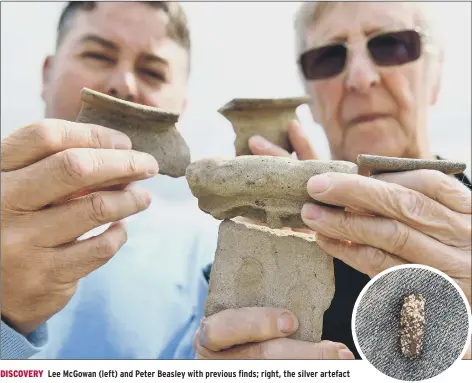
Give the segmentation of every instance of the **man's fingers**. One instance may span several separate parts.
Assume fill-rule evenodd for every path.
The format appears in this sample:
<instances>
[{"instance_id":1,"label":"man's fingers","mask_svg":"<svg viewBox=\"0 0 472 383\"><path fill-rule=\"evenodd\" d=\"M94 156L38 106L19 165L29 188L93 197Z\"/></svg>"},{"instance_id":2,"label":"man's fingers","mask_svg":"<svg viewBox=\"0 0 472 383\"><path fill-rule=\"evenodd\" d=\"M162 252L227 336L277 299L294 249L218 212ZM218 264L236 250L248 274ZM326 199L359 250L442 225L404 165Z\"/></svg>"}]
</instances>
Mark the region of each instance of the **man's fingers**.
<instances>
[{"instance_id":1,"label":"man's fingers","mask_svg":"<svg viewBox=\"0 0 472 383\"><path fill-rule=\"evenodd\" d=\"M319 343L314 343L285 338L280 338L258 343L245 344L218 352L212 351L198 344L196 350L197 359L299 359L324 360L347 359L354 359L354 356L344 344L327 341L323 341Z\"/></svg>"},{"instance_id":2,"label":"man's fingers","mask_svg":"<svg viewBox=\"0 0 472 383\"><path fill-rule=\"evenodd\" d=\"M318 159L318 155L310 142L308 137L305 133L299 121L297 120L292 120L289 126L288 132L289 140L293 148L296 153L299 160L314 160Z\"/></svg>"},{"instance_id":3,"label":"man's fingers","mask_svg":"<svg viewBox=\"0 0 472 383\"><path fill-rule=\"evenodd\" d=\"M379 180L352 174L328 173L313 177L308 181L307 190L310 196L315 200L329 204L346 207L351 209L389 218L399 221L445 244L458 247L462 247L467 245L464 240L470 240L470 218L457 213L419 192L394 183L383 182ZM346 190L353 191L346 194Z\"/></svg>"},{"instance_id":4,"label":"man's fingers","mask_svg":"<svg viewBox=\"0 0 472 383\"><path fill-rule=\"evenodd\" d=\"M106 263L117 253L127 240L126 224L122 221L112 223L106 231L99 235L83 240L74 242L70 244L54 249L53 257L54 269L54 275L50 276L56 281L62 283L67 283L74 282L86 276Z\"/></svg>"},{"instance_id":5,"label":"man's fingers","mask_svg":"<svg viewBox=\"0 0 472 383\"><path fill-rule=\"evenodd\" d=\"M49 156L67 149L74 148L128 149L131 149L131 141L125 134L99 125L77 123L61 120L47 119L16 130L2 141L1 146L1 171L10 171L22 168L30 165Z\"/></svg>"},{"instance_id":6,"label":"man's fingers","mask_svg":"<svg viewBox=\"0 0 472 383\"><path fill-rule=\"evenodd\" d=\"M97 187L90 189L85 189L78 192L61 200L55 204L57 204L62 203L68 200L79 198L87 195L90 194L101 191L117 191L126 189L130 184L131 183L121 183L114 185L101 187Z\"/></svg>"},{"instance_id":7,"label":"man's fingers","mask_svg":"<svg viewBox=\"0 0 472 383\"><path fill-rule=\"evenodd\" d=\"M389 268L408 263L398 257L383 250L369 246L356 244L351 242L334 239L330 238L319 233L317 235L317 244L328 254L340 260L348 265L372 278L381 272Z\"/></svg>"},{"instance_id":8,"label":"man's fingers","mask_svg":"<svg viewBox=\"0 0 472 383\"><path fill-rule=\"evenodd\" d=\"M289 336L298 329L298 320L294 315L285 309L260 307L248 307L250 308L230 309L224 310L203 320L197 334L198 341L200 345L212 351L218 351L242 344L252 342L260 342L271 339Z\"/></svg>"},{"instance_id":9,"label":"man's fingers","mask_svg":"<svg viewBox=\"0 0 472 383\"><path fill-rule=\"evenodd\" d=\"M450 176L438 171L424 169L405 172L377 174L371 177L379 180L400 185L410 190L414 190L436 201L454 211L466 214L471 214L472 207L471 206L471 190L454 177Z\"/></svg>"},{"instance_id":10,"label":"man's fingers","mask_svg":"<svg viewBox=\"0 0 472 383\"><path fill-rule=\"evenodd\" d=\"M2 196L6 203L17 209L26 210L35 210L63 199L85 189L91 189L98 185L102 186L140 180L152 177L158 172L158 166L156 160L149 154L134 151L99 149L68 149L40 161L26 168L21 169L14 172L2 173L2 182L5 177L10 178L7 189L3 191Z\"/></svg>"},{"instance_id":11,"label":"man's fingers","mask_svg":"<svg viewBox=\"0 0 472 383\"><path fill-rule=\"evenodd\" d=\"M350 241L360 245L365 245L380 249L397 256L408 263L422 264L437 268L444 272L457 270L457 265L464 263L463 253L459 252L454 248L444 244L400 222L388 218L363 216L346 212L336 208L330 208L306 203L302 210L302 218L305 224L318 233L334 239ZM359 258L368 266L369 258Z\"/></svg>"},{"instance_id":12,"label":"man's fingers","mask_svg":"<svg viewBox=\"0 0 472 383\"><path fill-rule=\"evenodd\" d=\"M274 156L287 157L291 158L291 154L285 150L269 141L261 136L252 136L248 142L250 149L254 155L269 156Z\"/></svg>"},{"instance_id":13,"label":"man's fingers","mask_svg":"<svg viewBox=\"0 0 472 383\"><path fill-rule=\"evenodd\" d=\"M108 223L119 221L129 216L144 210L151 204L151 197L149 193L143 190L133 188L129 188L121 191L108 191L92 193L80 198L72 200L60 205L54 206L42 211L35 212L33 220L37 223L35 227L41 227L37 237L33 239L35 244L42 247L55 247L75 240L84 234L95 228Z\"/></svg>"}]
</instances>

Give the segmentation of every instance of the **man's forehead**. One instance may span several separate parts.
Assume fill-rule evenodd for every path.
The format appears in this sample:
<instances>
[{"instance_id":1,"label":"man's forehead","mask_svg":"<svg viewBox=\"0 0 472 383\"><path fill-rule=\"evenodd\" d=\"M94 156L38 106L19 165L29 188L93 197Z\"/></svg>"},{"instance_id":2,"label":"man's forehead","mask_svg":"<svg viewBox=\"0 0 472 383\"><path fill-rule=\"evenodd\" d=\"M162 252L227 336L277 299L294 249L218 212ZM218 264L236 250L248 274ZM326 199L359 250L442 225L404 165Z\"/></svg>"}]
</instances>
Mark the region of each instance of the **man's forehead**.
<instances>
[{"instance_id":1,"label":"man's forehead","mask_svg":"<svg viewBox=\"0 0 472 383\"><path fill-rule=\"evenodd\" d=\"M115 3L97 2L95 8L91 10L83 10L78 12L74 19L68 32L74 41L80 40L83 36L92 34L97 35L116 44L121 47L125 47L148 51L152 51L165 40L168 40L167 31L167 27L169 19L168 15L162 10L148 4L140 3Z\"/></svg>"},{"instance_id":2,"label":"man's forehead","mask_svg":"<svg viewBox=\"0 0 472 383\"><path fill-rule=\"evenodd\" d=\"M360 32L368 34L384 30L406 28L410 28L414 27L414 8L407 3L389 2L336 2L325 7L321 15L307 28L307 43L311 46L315 46L323 44L327 42L345 40L350 34Z\"/></svg>"}]
</instances>

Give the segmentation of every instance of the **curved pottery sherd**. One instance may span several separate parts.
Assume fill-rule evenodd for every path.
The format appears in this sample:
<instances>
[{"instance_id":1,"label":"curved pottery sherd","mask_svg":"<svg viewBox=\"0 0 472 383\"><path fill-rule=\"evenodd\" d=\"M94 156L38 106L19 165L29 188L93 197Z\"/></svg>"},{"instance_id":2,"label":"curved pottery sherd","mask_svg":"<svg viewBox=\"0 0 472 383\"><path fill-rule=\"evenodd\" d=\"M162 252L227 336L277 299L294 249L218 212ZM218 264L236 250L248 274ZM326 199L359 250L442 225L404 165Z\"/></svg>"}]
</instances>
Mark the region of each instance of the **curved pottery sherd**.
<instances>
[{"instance_id":1,"label":"curved pottery sherd","mask_svg":"<svg viewBox=\"0 0 472 383\"><path fill-rule=\"evenodd\" d=\"M248 307L277 307L290 310L297 317L299 324L298 330L290 337L296 339L318 343L321 339L324 313L329 307L335 292L333 259L318 247L314 236L282 230L273 230L265 227L225 220L220 225L217 250L211 272L208 297L205 304L205 317L226 309Z\"/></svg>"},{"instance_id":2,"label":"curved pottery sherd","mask_svg":"<svg viewBox=\"0 0 472 383\"><path fill-rule=\"evenodd\" d=\"M249 138L254 135L259 135L290 152L294 152L288 138L288 129L290 121L296 118L296 108L301 105L309 101L309 97L299 97L297 98L269 99L234 99L220 109L219 112L227 118L232 124L236 134L235 147L237 156L248 155L252 154L249 148L248 143Z\"/></svg>"},{"instance_id":3,"label":"curved pottery sherd","mask_svg":"<svg viewBox=\"0 0 472 383\"><path fill-rule=\"evenodd\" d=\"M429 160L421 159L403 158L379 156L372 155L360 154L357 159L358 164L362 174L365 175L390 172L395 172L408 171L420 169L430 169L439 171L450 175L464 172L466 168L466 164L464 163L444 160Z\"/></svg>"},{"instance_id":4,"label":"curved pottery sherd","mask_svg":"<svg viewBox=\"0 0 472 383\"><path fill-rule=\"evenodd\" d=\"M198 199L200 209L218 219L229 219L240 216L262 222L272 228L291 227L306 227L301 218L301 210L305 202L317 203L307 194L307 182L312 176L328 172L357 173L357 165L351 162L339 161L320 161L316 160L302 161L279 157L259 156L243 156L232 159L204 159L194 162L187 168L186 177L193 195Z\"/></svg>"},{"instance_id":5,"label":"curved pottery sherd","mask_svg":"<svg viewBox=\"0 0 472 383\"><path fill-rule=\"evenodd\" d=\"M131 139L134 150L145 152L155 157L159 166L159 173L173 177L180 177L185 175L185 171L190 162L190 151L185 141L178 131L175 125L180 115L167 112L160 109L129 102L119 99L85 88L81 92L82 108L76 120L77 122L98 124L122 132Z\"/></svg>"}]
</instances>

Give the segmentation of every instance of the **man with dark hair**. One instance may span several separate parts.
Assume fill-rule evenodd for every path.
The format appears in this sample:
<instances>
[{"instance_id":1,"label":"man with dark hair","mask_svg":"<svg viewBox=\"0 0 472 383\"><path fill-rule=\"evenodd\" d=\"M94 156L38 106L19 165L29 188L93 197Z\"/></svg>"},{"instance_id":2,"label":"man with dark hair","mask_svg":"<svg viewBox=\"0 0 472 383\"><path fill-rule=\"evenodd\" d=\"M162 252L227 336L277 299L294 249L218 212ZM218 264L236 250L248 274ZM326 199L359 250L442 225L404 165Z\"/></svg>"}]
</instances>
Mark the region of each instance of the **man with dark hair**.
<instances>
[{"instance_id":1,"label":"man with dark hair","mask_svg":"<svg viewBox=\"0 0 472 383\"><path fill-rule=\"evenodd\" d=\"M166 27L167 29L167 36L177 42L190 53L190 34L186 16L182 8L178 2L151 1L147 2L142 2L156 9L164 11L169 19ZM83 2L79 1L74 2L69 2L63 10L58 23L57 30L56 49L58 48L67 33L71 27L71 25L78 11L90 11L95 9L98 2L90 1Z\"/></svg>"},{"instance_id":2,"label":"man with dark hair","mask_svg":"<svg viewBox=\"0 0 472 383\"><path fill-rule=\"evenodd\" d=\"M185 109L189 67L190 39L187 21L180 4L173 2L69 2L59 21L56 52L44 61L42 94L46 119L16 130L2 141L2 193L1 358L28 358L34 355L41 358L154 358L160 353L164 358L172 352L171 336L185 326L184 320L191 314L197 288L192 274L212 259L216 244L216 223L199 212L188 188L179 202L171 201L162 194L162 188L181 188L180 180L157 177L158 165L152 156L132 150L129 137L105 127L73 122L81 108L80 93L83 86L126 100L180 113ZM147 191L136 188L134 181L143 181ZM128 233L123 221L126 217L129 224Z\"/></svg>"}]
</instances>

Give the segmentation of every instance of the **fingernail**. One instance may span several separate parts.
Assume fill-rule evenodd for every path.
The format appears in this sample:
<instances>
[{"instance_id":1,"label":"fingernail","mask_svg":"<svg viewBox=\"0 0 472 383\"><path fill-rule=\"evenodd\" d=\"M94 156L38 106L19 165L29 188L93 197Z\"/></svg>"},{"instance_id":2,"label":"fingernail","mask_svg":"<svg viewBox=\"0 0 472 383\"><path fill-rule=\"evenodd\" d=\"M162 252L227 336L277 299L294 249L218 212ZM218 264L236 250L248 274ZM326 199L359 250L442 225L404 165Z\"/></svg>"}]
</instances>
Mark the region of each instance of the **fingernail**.
<instances>
[{"instance_id":1,"label":"fingernail","mask_svg":"<svg viewBox=\"0 0 472 383\"><path fill-rule=\"evenodd\" d=\"M159 167L157 162L155 158L149 154L145 153L140 153L145 164L147 168L147 175L151 176L157 174L159 171Z\"/></svg>"},{"instance_id":2,"label":"fingernail","mask_svg":"<svg viewBox=\"0 0 472 383\"><path fill-rule=\"evenodd\" d=\"M152 201L152 197L151 195L148 191L144 190L139 190L138 192L140 197L144 203L147 208L151 203Z\"/></svg>"},{"instance_id":3,"label":"fingernail","mask_svg":"<svg viewBox=\"0 0 472 383\"><path fill-rule=\"evenodd\" d=\"M307 185L308 193L311 194L316 193L320 193L325 191L329 188L331 183L331 179L329 176L325 175L319 175L317 176L311 177Z\"/></svg>"},{"instance_id":4,"label":"fingernail","mask_svg":"<svg viewBox=\"0 0 472 383\"><path fill-rule=\"evenodd\" d=\"M115 134L112 139L113 147L114 149L129 150L132 148L132 143L128 136L124 134Z\"/></svg>"},{"instance_id":5,"label":"fingernail","mask_svg":"<svg viewBox=\"0 0 472 383\"><path fill-rule=\"evenodd\" d=\"M261 136L256 135L256 136L251 137L252 144L256 149L261 150L265 150L269 148L270 146L270 145L266 139Z\"/></svg>"},{"instance_id":6,"label":"fingernail","mask_svg":"<svg viewBox=\"0 0 472 383\"><path fill-rule=\"evenodd\" d=\"M296 328L296 321L294 317L289 313L285 312L280 315L278 319L278 325L279 331L285 333L289 333L293 332Z\"/></svg>"},{"instance_id":7,"label":"fingernail","mask_svg":"<svg viewBox=\"0 0 472 383\"><path fill-rule=\"evenodd\" d=\"M147 173L150 177L151 176L158 174L159 170L159 169L157 165L153 168L148 169Z\"/></svg>"},{"instance_id":8,"label":"fingernail","mask_svg":"<svg viewBox=\"0 0 472 383\"><path fill-rule=\"evenodd\" d=\"M308 203L303 206L301 213L302 217L309 220L315 220L319 219L322 215L322 208L318 206L313 204Z\"/></svg>"},{"instance_id":9,"label":"fingernail","mask_svg":"<svg viewBox=\"0 0 472 383\"><path fill-rule=\"evenodd\" d=\"M355 358L352 352L348 349L342 349L338 351L338 355L339 359L350 360L355 359Z\"/></svg>"}]
</instances>

